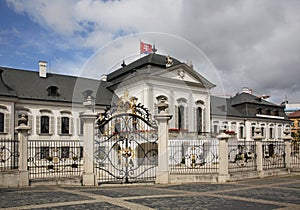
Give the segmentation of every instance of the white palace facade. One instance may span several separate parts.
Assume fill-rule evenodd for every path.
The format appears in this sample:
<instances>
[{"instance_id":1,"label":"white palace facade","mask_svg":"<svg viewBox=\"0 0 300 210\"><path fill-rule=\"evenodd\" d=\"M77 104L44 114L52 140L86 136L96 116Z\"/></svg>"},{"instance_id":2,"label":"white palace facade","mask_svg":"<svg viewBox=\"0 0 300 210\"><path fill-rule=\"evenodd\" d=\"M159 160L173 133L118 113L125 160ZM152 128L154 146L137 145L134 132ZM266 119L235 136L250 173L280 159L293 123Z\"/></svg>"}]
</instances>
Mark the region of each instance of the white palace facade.
<instances>
[{"instance_id":1,"label":"white palace facade","mask_svg":"<svg viewBox=\"0 0 300 210\"><path fill-rule=\"evenodd\" d=\"M254 134L254 127L261 127L265 140L280 140L283 136L284 129L289 128L290 122L284 112L284 107L274 104L252 94L248 91L244 91L229 98L211 96L210 92L215 86L195 70L192 65L181 62L174 58L158 54L149 54L127 65L123 63L120 69L102 77L101 80L96 80L56 74L47 73L47 62L39 62L39 72L4 67L0 67L0 138L14 138L18 117L24 113L28 119L28 124L31 128L29 135L29 140L58 140L62 139L69 140L82 140L83 129L80 114L85 110L82 103L88 95L92 95L95 101L95 113L114 105L121 96L126 92L135 97L137 101L147 107L152 115L157 114L157 98L164 97L169 105L167 112L173 116L169 123L170 131L193 133L199 136L209 136L217 134L223 129L234 136L239 140L251 140Z\"/></svg>"}]
</instances>

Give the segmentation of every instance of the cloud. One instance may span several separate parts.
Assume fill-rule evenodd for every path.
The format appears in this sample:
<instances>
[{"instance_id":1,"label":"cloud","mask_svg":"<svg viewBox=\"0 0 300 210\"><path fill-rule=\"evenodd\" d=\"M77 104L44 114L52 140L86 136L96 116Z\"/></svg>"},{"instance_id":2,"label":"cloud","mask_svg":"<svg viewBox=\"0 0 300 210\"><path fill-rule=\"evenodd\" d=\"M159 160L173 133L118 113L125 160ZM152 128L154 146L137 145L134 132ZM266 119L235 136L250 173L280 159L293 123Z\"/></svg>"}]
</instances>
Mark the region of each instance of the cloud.
<instances>
[{"instance_id":1,"label":"cloud","mask_svg":"<svg viewBox=\"0 0 300 210\"><path fill-rule=\"evenodd\" d=\"M134 54L138 52L137 39L142 39L155 43L160 53L174 53L173 56L184 60L193 59L198 70L210 80L218 85L214 92L223 92L233 94L244 86L254 89L259 94L271 94L274 100L279 103L286 95L293 101L299 101L300 89L299 79L300 45L299 37L300 29L300 2L292 0L283 1L275 0L237 1L233 0L223 1L206 1L161 0L145 1L140 0L108 1L80 0L82 1L40 0L23 1L19 0L7 0L9 6L17 12L27 15L35 22L52 33L56 34L56 39L48 40L48 44L66 51L88 49L99 55L92 60L88 58L94 54L87 54L77 55L67 63L77 69L74 73L82 70L71 65L72 61L76 65L83 64L85 59L90 61L90 65L83 66L93 76L110 71L110 68L128 56L132 58ZM201 68L203 56L197 49L201 49L208 57L217 69L210 71L214 68ZM130 38L126 41L119 41L107 48L107 44L121 37L131 35L136 33L140 34ZM147 33L143 36L142 32L157 32L156 35ZM182 40L188 40L196 46L194 47ZM62 64L64 60L59 60L56 65ZM223 82L217 80L216 73ZM181 47L184 42L187 47ZM222 83L226 90L222 90ZM177 36L183 39L175 38Z\"/></svg>"}]
</instances>

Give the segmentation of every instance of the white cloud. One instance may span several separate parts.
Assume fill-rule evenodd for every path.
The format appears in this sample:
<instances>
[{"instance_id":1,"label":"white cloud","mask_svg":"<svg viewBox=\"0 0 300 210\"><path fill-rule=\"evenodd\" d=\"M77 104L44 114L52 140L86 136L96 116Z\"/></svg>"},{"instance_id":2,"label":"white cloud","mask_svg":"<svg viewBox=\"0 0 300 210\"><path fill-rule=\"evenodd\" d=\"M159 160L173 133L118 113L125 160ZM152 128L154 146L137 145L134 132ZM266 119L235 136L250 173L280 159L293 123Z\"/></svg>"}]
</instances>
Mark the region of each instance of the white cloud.
<instances>
[{"instance_id":1,"label":"white cloud","mask_svg":"<svg viewBox=\"0 0 300 210\"><path fill-rule=\"evenodd\" d=\"M96 51L118 37L141 32L158 32L151 35L147 34L134 36L125 41L119 41L118 46L112 45L101 50L89 65L84 66L94 76L107 71L126 56L138 53L138 46L137 39L143 39L155 43L160 53L173 53L173 56L185 60L190 58L194 59L196 64L201 62L201 52L188 52L194 48L182 40L176 43L179 39L159 33L167 33L174 34L190 41L204 52L218 69L217 73L222 79L226 89L230 93L240 90L245 85L264 95L266 91L276 94L277 103L287 95L295 101L299 100L300 86L299 82L300 43L298 34L300 33L300 2L291 0L283 1L262 0L252 1L218 1L212 0L208 1L158 0L149 1L143 0L108 1L80 0L82 1L40 0L23 1L19 0L6 0L16 12L27 14L31 19L50 31L60 36L63 41L50 43L62 49L77 49L84 48ZM199 70L211 80L215 80L217 72L210 72L209 68ZM84 55L76 58L75 66L87 59L91 55ZM82 71L75 67L75 72ZM59 61L59 65L67 61ZM217 87L216 92L221 91ZM182 47L183 42L186 46Z\"/></svg>"}]
</instances>

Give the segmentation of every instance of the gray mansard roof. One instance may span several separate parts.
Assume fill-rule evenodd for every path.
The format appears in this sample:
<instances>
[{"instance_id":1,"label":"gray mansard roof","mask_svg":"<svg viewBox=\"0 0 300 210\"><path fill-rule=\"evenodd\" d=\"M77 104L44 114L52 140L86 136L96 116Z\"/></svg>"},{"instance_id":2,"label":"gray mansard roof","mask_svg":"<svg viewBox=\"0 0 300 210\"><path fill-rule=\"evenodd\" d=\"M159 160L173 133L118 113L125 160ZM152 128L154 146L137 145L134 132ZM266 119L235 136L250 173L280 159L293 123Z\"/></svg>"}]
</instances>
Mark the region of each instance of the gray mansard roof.
<instances>
[{"instance_id":1,"label":"gray mansard roof","mask_svg":"<svg viewBox=\"0 0 300 210\"><path fill-rule=\"evenodd\" d=\"M150 54L148 55L143 57L127 65L120 68L113 72L108 75L107 76L107 81L113 82L114 84L115 85L121 82L125 79L127 79L135 77L139 75L149 75L164 70L164 69L183 68L187 69L191 74L192 75L200 81L204 87L211 89L212 88L216 86L213 84L193 69L186 64L172 57L171 58L173 62L172 67L166 67L166 60L169 56L158 54Z\"/></svg>"},{"instance_id":2,"label":"gray mansard roof","mask_svg":"<svg viewBox=\"0 0 300 210\"><path fill-rule=\"evenodd\" d=\"M248 118L257 119L268 119L272 120L273 119L279 120L290 121L289 120L284 111L284 107L278 105L262 99L258 97L251 94L242 92L235 95L235 96L228 98L224 98L215 96L211 96L211 115L217 117L217 116L224 117ZM261 114L257 115L259 110L261 110ZM269 112L271 113L267 113L267 109ZM275 111L277 114L275 115Z\"/></svg>"},{"instance_id":3,"label":"gray mansard roof","mask_svg":"<svg viewBox=\"0 0 300 210\"><path fill-rule=\"evenodd\" d=\"M39 72L9 68L4 67L0 67L0 96L13 97L21 99L37 100L46 101L76 103L82 103L84 99L84 95L82 93L87 90L93 90L93 96L95 96L95 101L97 105L110 105L111 101L114 96L113 92L106 88L110 85L110 83L97 80L95 80L70 76L48 73L46 78L42 78L39 76ZM49 88L52 87L57 88L57 94L49 94Z\"/></svg>"}]
</instances>

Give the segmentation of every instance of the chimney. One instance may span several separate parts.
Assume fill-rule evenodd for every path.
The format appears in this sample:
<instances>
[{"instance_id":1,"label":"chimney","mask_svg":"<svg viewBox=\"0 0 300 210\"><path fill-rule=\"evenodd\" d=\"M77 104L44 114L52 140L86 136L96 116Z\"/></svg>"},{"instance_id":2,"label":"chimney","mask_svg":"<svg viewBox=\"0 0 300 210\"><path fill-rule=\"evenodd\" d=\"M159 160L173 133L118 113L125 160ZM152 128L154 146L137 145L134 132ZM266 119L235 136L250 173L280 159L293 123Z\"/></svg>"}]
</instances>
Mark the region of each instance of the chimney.
<instances>
[{"instance_id":1,"label":"chimney","mask_svg":"<svg viewBox=\"0 0 300 210\"><path fill-rule=\"evenodd\" d=\"M101 75L101 81L107 81L107 76L108 75L105 74Z\"/></svg>"},{"instance_id":2,"label":"chimney","mask_svg":"<svg viewBox=\"0 0 300 210\"><path fill-rule=\"evenodd\" d=\"M47 62L45 61L39 61L39 76L42 78L46 78L47 76Z\"/></svg>"},{"instance_id":3,"label":"chimney","mask_svg":"<svg viewBox=\"0 0 300 210\"><path fill-rule=\"evenodd\" d=\"M243 94L244 93L252 94L252 89L250 89L247 87L243 87L242 90Z\"/></svg>"}]
</instances>

